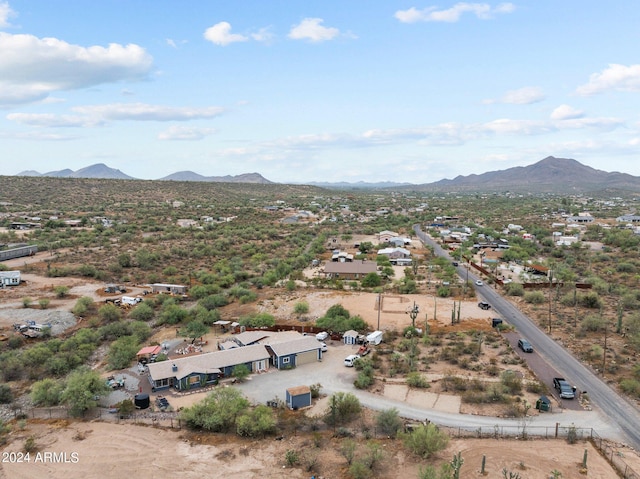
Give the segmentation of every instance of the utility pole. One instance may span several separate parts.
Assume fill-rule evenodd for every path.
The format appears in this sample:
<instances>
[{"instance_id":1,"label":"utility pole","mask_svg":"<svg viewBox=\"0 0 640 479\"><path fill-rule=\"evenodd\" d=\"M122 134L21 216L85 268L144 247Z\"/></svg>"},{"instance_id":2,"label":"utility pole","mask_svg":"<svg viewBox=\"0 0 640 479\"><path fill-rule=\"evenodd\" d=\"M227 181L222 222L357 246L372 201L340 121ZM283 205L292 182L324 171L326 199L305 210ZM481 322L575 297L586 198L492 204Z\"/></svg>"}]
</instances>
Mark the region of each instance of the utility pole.
<instances>
[{"instance_id":1,"label":"utility pole","mask_svg":"<svg viewBox=\"0 0 640 479\"><path fill-rule=\"evenodd\" d=\"M378 296L378 318L377 329L379 332L380 328L380 323L381 305L382 307L381 298L381 293L379 293Z\"/></svg>"},{"instance_id":2,"label":"utility pole","mask_svg":"<svg viewBox=\"0 0 640 479\"><path fill-rule=\"evenodd\" d=\"M553 271L549 270L549 301L548 322L548 332L550 335L551 331L551 324L552 302L552 293L553 275Z\"/></svg>"},{"instance_id":3,"label":"utility pole","mask_svg":"<svg viewBox=\"0 0 640 479\"><path fill-rule=\"evenodd\" d=\"M607 332L608 326L606 322L605 321L604 332L604 344L603 355L602 370L602 374L604 378L606 371L606 360L607 340Z\"/></svg>"}]
</instances>

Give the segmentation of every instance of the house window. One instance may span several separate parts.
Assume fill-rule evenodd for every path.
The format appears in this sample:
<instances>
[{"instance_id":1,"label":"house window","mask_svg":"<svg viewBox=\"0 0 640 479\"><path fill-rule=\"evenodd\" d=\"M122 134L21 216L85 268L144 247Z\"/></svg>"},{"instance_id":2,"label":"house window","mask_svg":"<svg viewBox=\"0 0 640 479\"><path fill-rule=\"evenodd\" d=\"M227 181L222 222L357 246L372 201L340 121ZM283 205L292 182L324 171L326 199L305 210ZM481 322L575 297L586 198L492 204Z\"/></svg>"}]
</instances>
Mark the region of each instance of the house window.
<instances>
[{"instance_id":1,"label":"house window","mask_svg":"<svg viewBox=\"0 0 640 479\"><path fill-rule=\"evenodd\" d=\"M286 357L282 358L282 363L284 364L288 364L290 362L290 358L289 357Z\"/></svg>"}]
</instances>

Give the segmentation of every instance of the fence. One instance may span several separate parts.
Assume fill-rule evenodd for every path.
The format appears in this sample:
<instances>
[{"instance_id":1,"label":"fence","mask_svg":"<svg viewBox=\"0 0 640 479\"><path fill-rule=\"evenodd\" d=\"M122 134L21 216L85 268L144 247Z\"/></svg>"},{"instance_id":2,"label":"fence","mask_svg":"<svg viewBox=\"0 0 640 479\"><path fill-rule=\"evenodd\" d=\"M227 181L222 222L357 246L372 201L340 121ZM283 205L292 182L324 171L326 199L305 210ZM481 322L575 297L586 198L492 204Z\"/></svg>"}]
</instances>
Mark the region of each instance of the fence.
<instances>
[{"instance_id":1,"label":"fence","mask_svg":"<svg viewBox=\"0 0 640 479\"><path fill-rule=\"evenodd\" d=\"M81 416L74 415L70 409L63 407L51 407L47 408L31 408L27 410L17 409L13 413L15 418L42 419L72 419L101 420L107 422L154 426L157 427L173 429L182 429L184 425L177 412L155 412L148 410L137 410L126 416L122 416L112 409L96 408L85 411Z\"/></svg>"}]
</instances>

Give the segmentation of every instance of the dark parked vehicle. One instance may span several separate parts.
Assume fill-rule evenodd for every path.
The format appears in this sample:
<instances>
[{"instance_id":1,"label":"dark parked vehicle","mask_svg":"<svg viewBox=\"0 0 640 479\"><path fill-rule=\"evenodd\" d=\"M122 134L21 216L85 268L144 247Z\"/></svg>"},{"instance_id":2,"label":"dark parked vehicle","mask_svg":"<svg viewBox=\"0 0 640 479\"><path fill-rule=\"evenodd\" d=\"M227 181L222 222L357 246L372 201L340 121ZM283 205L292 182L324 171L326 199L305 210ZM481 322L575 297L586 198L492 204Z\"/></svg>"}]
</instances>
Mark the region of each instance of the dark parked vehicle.
<instances>
[{"instance_id":1,"label":"dark parked vehicle","mask_svg":"<svg viewBox=\"0 0 640 479\"><path fill-rule=\"evenodd\" d=\"M526 339L522 338L518 340L518 347L524 352L528 353L532 353L533 349L531 345Z\"/></svg>"},{"instance_id":2,"label":"dark parked vehicle","mask_svg":"<svg viewBox=\"0 0 640 479\"><path fill-rule=\"evenodd\" d=\"M561 398L568 399L573 399L575 396L575 392L576 388L572 387L564 378L554 377L553 382L554 387L558 392Z\"/></svg>"},{"instance_id":3,"label":"dark parked vehicle","mask_svg":"<svg viewBox=\"0 0 640 479\"><path fill-rule=\"evenodd\" d=\"M478 307L484 310L489 310L491 307L492 306L488 303L484 301L482 301L478 303Z\"/></svg>"}]
</instances>

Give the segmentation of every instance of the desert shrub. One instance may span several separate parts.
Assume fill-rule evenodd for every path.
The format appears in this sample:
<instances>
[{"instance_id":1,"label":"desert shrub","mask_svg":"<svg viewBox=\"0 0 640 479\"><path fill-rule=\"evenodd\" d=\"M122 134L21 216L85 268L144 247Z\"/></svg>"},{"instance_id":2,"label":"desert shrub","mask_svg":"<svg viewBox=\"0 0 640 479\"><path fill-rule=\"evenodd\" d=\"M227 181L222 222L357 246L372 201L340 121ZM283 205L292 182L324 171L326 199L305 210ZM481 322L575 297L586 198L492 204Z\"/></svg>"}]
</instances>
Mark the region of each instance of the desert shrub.
<instances>
[{"instance_id":1,"label":"desert shrub","mask_svg":"<svg viewBox=\"0 0 640 479\"><path fill-rule=\"evenodd\" d=\"M100 307L98 311L98 315L102 321L107 322L114 322L118 321L122 319L122 313L120 309L116 305L112 304L106 304Z\"/></svg>"},{"instance_id":2,"label":"desert shrub","mask_svg":"<svg viewBox=\"0 0 640 479\"><path fill-rule=\"evenodd\" d=\"M620 387L623 392L629 395L633 396L637 398L640 397L640 381L633 379L623 379L620 383Z\"/></svg>"},{"instance_id":3,"label":"desert shrub","mask_svg":"<svg viewBox=\"0 0 640 479\"><path fill-rule=\"evenodd\" d=\"M318 398L320 395L320 393L322 386L320 383L315 383L310 386L311 396L313 398Z\"/></svg>"},{"instance_id":4,"label":"desert shrub","mask_svg":"<svg viewBox=\"0 0 640 479\"><path fill-rule=\"evenodd\" d=\"M541 394L545 392L545 388L543 384L537 381L528 381L525 386L526 391L532 393L537 394Z\"/></svg>"},{"instance_id":5,"label":"desert shrub","mask_svg":"<svg viewBox=\"0 0 640 479\"><path fill-rule=\"evenodd\" d=\"M62 381L49 378L44 379L34 383L31 389L31 398L34 404L38 406L54 406L60 404L64 387L64 382Z\"/></svg>"},{"instance_id":6,"label":"desert shrub","mask_svg":"<svg viewBox=\"0 0 640 479\"><path fill-rule=\"evenodd\" d=\"M240 416L236 421L237 427L237 434L241 436L256 437L263 437L276 431L276 420L272 409L265 405L259 405L249 412Z\"/></svg>"},{"instance_id":7,"label":"desert shrub","mask_svg":"<svg viewBox=\"0 0 640 479\"><path fill-rule=\"evenodd\" d=\"M59 285L59 286L54 287L54 292L57 298L64 298L69 292L69 287L63 285Z\"/></svg>"},{"instance_id":8,"label":"desert shrub","mask_svg":"<svg viewBox=\"0 0 640 479\"><path fill-rule=\"evenodd\" d=\"M305 301L300 301L302 302L297 302L294 306L294 313L298 315L307 314L309 311L309 304Z\"/></svg>"},{"instance_id":9,"label":"desert shrub","mask_svg":"<svg viewBox=\"0 0 640 479\"><path fill-rule=\"evenodd\" d=\"M129 313L129 317L135 320L142 321L150 321L154 315L154 310L145 300L134 307Z\"/></svg>"},{"instance_id":10,"label":"desert shrub","mask_svg":"<svg viewBox=\"0 0 640 479\"><path fill-rule=\"evenodd\" d=\"M509 296L520 296L520 297L524 296L524 287L519 283L509 283L506 289L506 294Z\"/></svg>"},{"instance_id":11,"label":"desert shrub","mask_svg":"<svg viewBox=\"0 0 640 479\"><path fill-rule=\"evenodd\" d=\"M427 459L436 453L446 448L450 439L445 433L440 431L436 425L430 424L416 428L413 431L399 434L406 448L411 452L420 458Z\"/></svg>"},{"instance_id":12,"label":"desert shrub","mask_svg":"<svg viewBox=\"0 0 640 479\"><path fill-rule=\"evenodd\" d=\"M348 423L358 415L362 409L360 402L354 394L350 393L339 392L329 396L329 406L324 419L327 424L332 425L339 425Z\"/></svg>"},{"instance_id":13,"label":"desert shrub","mask_svg":"<svg viewBox=\"0 0 640 479\"><path fill-rule=\"evenodd\" d=\"M108 355L108 364L111 369L123 369L129 367L135 358L136 354L139 349L139 344L138 339L134 336L122 336L111 344Z\"/></svg>"},{"instance_id":14,"label":"desert shrub","mask_svg":"<svg viewBox=\"0 0 640 479\"><path fill-rule=\"evenodd\" d=\"M414 371L407 374L406 380L409 387L416 388L429 388L430 386L428 381L420 372Z\"/></svg>"},{"instance_id":15,"label":"desert shrub","mask_svg":"<svg viewBox=\"0 0 640 479\"><path fill-rule=\"evenodd\" d=\"M602 307L602 302L597 292L591 292L586 294L578 296L578 301L581 306L592 309L598 309Z\"/></svg>"},{"instance_id":16,"label":"desert shrub","mask_svg":"<svg viewBox=\"0 0 640 479\"><path fill-rule=\"evenodd\" d=\"M265 327L271 327L275 325L275 317L268 313L264 312L262 313L256 313L244 316L240 318L238 322L243 326L250 327L258 328Z\"/></svg>"},{"instance_id":17,"label":"desert shrub","mask_svg":"<svg viewBox=\"0 0 640 479\"><path fill-rule=\"evenodd\" d=\"M364 371L360 371L355 381L354 382L354 386L358 389L365 389L371 386L374 381L373 376Z\"/></svg>"},{"instance_id":18,"label":"desert shrub","mask_svg":"<svg viewBox=\"0 0 640 479\"><path fill-rule=\"evenodd\" d=\"M524 301L530 304L541 304L545 302L546 300L544 294L540 291L531 291L533 292L528 292L524 294Z\"/></svg>"},{"instance_id":19,"label":"desert shrub","mask_svg":"<svg viewBox=\"0 0 640 479\"><path fill-rule=\"evenodd\" d=\"M293 449L290 449L285 452L285 460L288 466L294 466L299 463L300 459L299 455L297 451Z\"/></svg>"},{"instance_id":20,"label":"desert shrub","mask_svg":"<svg viewBox=\"0 0 640 479\"><path fill-rule=\"evenodd\" d=\"M378 413L376 420L377 427L381 430L382 433L387 435L391 437L395 437L402 428L403 424L402 420L399 415L399 411L395 408L386 409Z\"/></svg>"},{"instance_id":21,"label":"desert shrub","mask_svg":"<svg viewBox=\"0 0 640 479\"><path fill-rule=\"evenodd\" d=\"M232 388L226 388L222 389L215 389L203 400L181 411L181 417L189 427L197 429L202 429L214 432L228 432L236 427L236 419L246 411L249 406L249 402L241 393L238 389Z\"/></svg>"},{"instance_id":22,"label":"desert shrub","mask_svg":"<svg viewBox=\"0 0 640 479\"><path fill-rule=\"evenodd\" d=\"M517 376L515 372L510 370L505 370L501 375L500 380L502 385L509 394L519 394L522 390L522 379Z\"/></svg>"},{"instance_id":23,"label":"desert shrub","mask_svg":"<svg viewBox=\"0 0 640 479\"><path fill-rule=\"evenodd\" d=\"M73 314L80 316L84 315L94 307L94 302L91 297L83 296L77 300L72 310Z\"/></svg>"},{"instance_id":24,"label":"desert shrub","mask_svg":"<svg viewBox=\"0 0 640 479\"><path fill-rule=\"evenodd\" d=\"M8 404L12 402L14 397L10 386L6 384L0 384L0 404Z\"/></svg>"},{"instance_id":25,"label":"desert shrub","mask_svg":"<svg viewBox=\"0 0 640 479\"><path fill-rule=\"evenodd\" d=\"M584 318L580 323L580 327L583 332L595 332L604 330L606 325L606 321L600 316L593 315L589 315Z\"/></svg>"}]
</instances>

